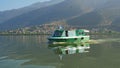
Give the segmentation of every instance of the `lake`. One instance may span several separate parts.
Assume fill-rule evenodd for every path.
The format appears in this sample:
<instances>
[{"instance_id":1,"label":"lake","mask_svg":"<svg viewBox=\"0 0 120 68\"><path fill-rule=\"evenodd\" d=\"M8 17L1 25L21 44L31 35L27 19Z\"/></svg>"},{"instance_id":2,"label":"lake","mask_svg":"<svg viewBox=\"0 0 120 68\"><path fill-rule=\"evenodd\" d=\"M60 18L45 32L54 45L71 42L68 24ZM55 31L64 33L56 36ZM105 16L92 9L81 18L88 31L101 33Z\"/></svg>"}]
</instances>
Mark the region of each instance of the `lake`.
<instances>
[{"instance_id":1,"label":"lake","mask_svg":"<svg viewBox=\"0 0 120 68\"><path fill-rule=\"evenodd\" d=\"M90 44L90 48L86 50L89 52L83 52L72 54L66 54L62 55L62 60L59 54L55 53L54 48L54 47L49 48L48 45L50 45L46 42L48 42L47 37L49 36L43 35L34 35L32 36L0 36L0 68L120 68L120 36L118 35L109 35L111 36L103 35L93 35L92 34L91 39L93 39L100 43L94 44ZM77 45L79 45L78 43Z\"/></svg>"}]
</instances>

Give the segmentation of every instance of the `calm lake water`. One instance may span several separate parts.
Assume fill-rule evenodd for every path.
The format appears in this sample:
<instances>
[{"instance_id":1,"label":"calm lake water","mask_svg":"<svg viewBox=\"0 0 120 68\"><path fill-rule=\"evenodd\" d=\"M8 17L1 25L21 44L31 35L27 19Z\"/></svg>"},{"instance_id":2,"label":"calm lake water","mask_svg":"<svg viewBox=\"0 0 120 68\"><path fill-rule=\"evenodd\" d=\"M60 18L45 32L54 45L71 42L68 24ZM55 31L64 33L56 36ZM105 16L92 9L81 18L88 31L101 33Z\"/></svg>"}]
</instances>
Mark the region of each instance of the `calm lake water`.
<instances>
[{"instance_id":1,"label":"calm lake water","mask_svg":"<svg viewBox=\"0 0 120 68\"><path fill-rule=\"evenodd\" d=\"M75 54L70 54L62 55L62 59L61 60L59 54L55 53L52 49L48 47L48 43L47 36L43 35L38 35L40 36L0 36L0 68L120 68L120 36L112 36L102 35L96 36L98 35L91 36L91 39L93 39L100 43L96 44L90 44L90 49L88 49L86 50L90 52L77 53Z\"/></svg>"}]
</instances>

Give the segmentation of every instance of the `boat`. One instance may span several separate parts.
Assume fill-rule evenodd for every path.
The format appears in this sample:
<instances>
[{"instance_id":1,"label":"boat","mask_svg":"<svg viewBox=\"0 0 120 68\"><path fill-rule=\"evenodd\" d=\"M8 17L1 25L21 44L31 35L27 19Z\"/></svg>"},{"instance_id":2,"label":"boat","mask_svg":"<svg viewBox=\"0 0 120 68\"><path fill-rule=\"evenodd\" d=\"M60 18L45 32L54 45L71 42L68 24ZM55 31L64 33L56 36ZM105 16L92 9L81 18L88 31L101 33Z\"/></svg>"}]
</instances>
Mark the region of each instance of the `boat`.
<instances>
[{"instance_id":1,"label":"boat","mask_svg":"<svg viewBox=\"0 0 120 68\"><path fill-rule=\"evenodd\" d=\"M89 31L90 30L82 29L75 29L65 30L61 28L60 28L56 30L55 30L51 36L49 38L48 36L49 43L56 44L60 44L71 43L75 43L88 42L90 40L90 36L88 35Z\"/></svg>"}]
</instances>

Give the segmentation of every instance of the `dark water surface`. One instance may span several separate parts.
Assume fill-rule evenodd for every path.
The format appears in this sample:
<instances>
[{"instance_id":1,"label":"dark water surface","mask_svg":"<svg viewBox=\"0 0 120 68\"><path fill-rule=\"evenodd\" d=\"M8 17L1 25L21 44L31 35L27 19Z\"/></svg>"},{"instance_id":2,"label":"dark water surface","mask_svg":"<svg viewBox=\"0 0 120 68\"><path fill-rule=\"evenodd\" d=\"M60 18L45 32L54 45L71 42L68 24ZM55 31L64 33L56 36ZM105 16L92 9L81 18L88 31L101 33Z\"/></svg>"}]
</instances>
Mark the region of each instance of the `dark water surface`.
<instances>
[{"instance_id":1,"label":"dark water surface","mask_svg":"<svg viewBox=\"0 0 120 68\"><path fill-rule=\"evenodd\" d=\"M47 36L43 35L39 35L41 36L0 36L0 68L120 68L120 36L114 36L116 35L110 36L105 35L97 36L98 35L91 36L91 39L93 39L101 43L97 44L90 44L90 49L87 50L90 52L84 53L80 53L64 55L63 56L61 61L60 58L58 54L55 54L55 52L49 48L48 47L48 43Z\"/></svg>"}]
</instances>

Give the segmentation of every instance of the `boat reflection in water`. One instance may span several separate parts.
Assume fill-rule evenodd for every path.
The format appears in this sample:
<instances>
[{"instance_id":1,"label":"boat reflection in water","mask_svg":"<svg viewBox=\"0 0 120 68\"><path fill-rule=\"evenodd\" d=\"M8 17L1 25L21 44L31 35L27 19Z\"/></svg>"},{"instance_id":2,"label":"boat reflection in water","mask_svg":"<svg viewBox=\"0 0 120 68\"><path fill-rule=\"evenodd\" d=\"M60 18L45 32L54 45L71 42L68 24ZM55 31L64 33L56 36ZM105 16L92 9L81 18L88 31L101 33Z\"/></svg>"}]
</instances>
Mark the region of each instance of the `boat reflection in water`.
<instances>
[{"instance_id":1,"label":"boat reflection in water","mask_svg":"<svg viewBox=\"0 0 120 68\"><path fill-rule=\"evenodd\" d=\"M85 53L90 51L87 49L90 49L90 47L89 43L83 43L81 44L58 44L52 45L54 44L47 46L52 50L53 50L56 55L57 53L62 61L62 59L63 55L74 54L81 53Z\"/></svg>"}]
</instances>

